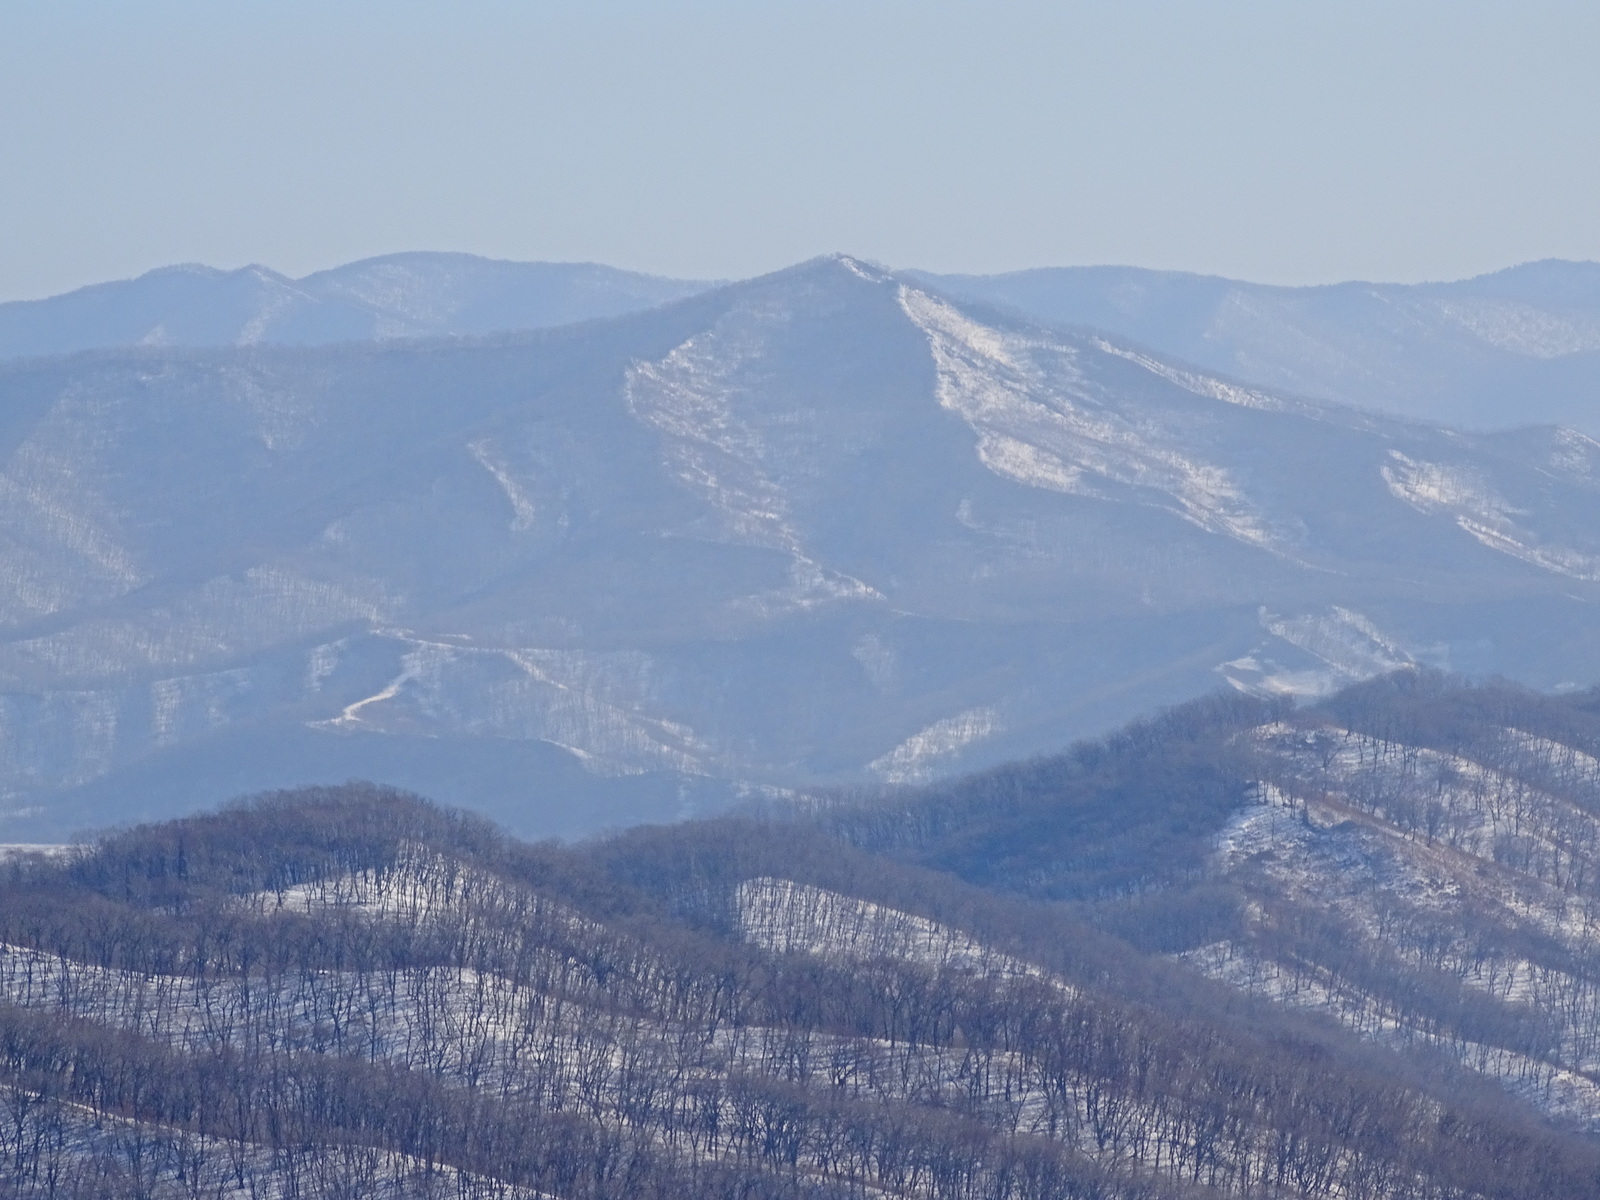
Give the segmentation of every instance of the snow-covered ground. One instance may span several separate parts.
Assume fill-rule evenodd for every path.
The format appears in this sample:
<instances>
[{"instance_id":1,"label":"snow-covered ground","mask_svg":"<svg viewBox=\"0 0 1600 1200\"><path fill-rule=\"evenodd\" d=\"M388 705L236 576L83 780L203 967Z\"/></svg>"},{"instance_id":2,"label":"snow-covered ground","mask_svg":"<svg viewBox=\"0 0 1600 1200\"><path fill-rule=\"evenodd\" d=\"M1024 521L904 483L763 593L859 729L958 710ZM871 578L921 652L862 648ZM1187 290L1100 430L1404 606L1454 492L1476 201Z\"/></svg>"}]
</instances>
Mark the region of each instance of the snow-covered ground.
<instances>
[{"instance_id":1,"label":"snow-covered ground","mask_svg":"<svg viewBox=\"0 0 1600 1200\"><path fill-rule=\"evenodd\" d=\"M1554 1115L1600 1129L1600 817L1600 775L1591 756L1551 740L1509 728L1470 752L1454 754L1329 728L1274 725L1254 733L1264 772L1255 803L1241 810L1216 838L1215 865L1251 897L1245 938L1210 945L1181 956L1199 970L1252 994L1327 1014L1363 1034L1396 1045L1431 1046L1503 1082Z\"/></svg>"}]
</instances>

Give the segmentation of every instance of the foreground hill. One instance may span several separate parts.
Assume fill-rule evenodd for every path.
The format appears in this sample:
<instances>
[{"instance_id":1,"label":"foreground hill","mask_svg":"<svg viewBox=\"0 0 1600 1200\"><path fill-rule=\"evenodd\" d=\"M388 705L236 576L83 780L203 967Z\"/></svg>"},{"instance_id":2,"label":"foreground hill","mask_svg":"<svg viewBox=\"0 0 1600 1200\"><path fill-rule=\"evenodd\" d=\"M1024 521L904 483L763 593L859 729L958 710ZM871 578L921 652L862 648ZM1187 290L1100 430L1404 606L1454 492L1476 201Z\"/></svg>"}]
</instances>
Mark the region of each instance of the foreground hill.
<instances>
[{"instance_id":1,"label":"foreground hill","mask_svg":"<svg viewBox=\"0 0 1600 1200\"><path fill-rule=\"evenodd\" d=\"M1004 768L920 793L830 808L812 820L877 854L944 871L998 892L1056 903L1143 948L1169 955L1246 994L1326 1016L1378 1044L1437 1054L1500 1081L1544 1110L1600 1134L1600 880L1600 694L1542 697L1502 684L1472 687L1428 672L1401 672L1297 710L1233 700L1191 705L1060 758Z\"/></svg>"},{"instance_id":2,"label":"foreground hill","mask_svg":"<svg viewBox=\"0 0 1600 1200\"><path fill-rule=\"evenodd\" d=\"M941 786L624 833L568 847L513 842L482 822L368 785L280 794L204 817L134 829L58 857L12 859L0 882L0 1141L12 1196L181 1195L663 1197L1586 1197L1600 1195L1592 926L1600 704L1407 673L1303 709L1236 696L1191 705L1069 753Z\"/></svg>"},{"instance_id":3,"label":"foreground hill","mask_svg":"<svg viewBox=\"0 0 1600 1200\"><path fill-rule=\"evenodd\" d=\"M87 824L188 811L220 795L356 776L409 787L490 811L523 833L569 833L825 784L910 783L1038 752L1228 681L1254 694L1315 694L1413 661L1567 687L1600 677L1600 445L1564 430L1473 436L1250 391L1094 335L1061 333L957 303L851 260L832 258L615 320L496 339L317 348L119 351L0 368L0 840L46 840Z\"/></svg>"}]
</instances>

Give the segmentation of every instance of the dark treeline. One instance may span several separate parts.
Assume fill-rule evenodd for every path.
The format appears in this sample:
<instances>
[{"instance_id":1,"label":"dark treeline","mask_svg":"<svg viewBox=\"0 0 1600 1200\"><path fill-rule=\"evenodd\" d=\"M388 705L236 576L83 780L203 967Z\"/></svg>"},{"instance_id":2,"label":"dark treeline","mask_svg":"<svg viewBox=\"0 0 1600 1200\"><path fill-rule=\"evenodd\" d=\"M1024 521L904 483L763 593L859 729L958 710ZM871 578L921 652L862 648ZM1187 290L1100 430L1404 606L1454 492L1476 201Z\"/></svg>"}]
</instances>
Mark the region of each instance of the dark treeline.
<instances>
[{"instance_id":1,"label":"dark treeline","mask_svg":"<svg viewBox=\"0 0 1600 1200\"><path fill-rule=\"evenodd\" d=\"M1506 1005L1455 969L1456 935L1424 947L1407 913L1391 914L1393 939L1374 943L1343 914L1277 890L1258 865L1218 874L1212 846L1226 824L1261 808L1264 778L1301 789L1318 762L1391 763L1375 749L1382 692L1361 721L1230 696L1187 706L1096 745L931 789L832 806L804 818L725 818L629 832L574 846L518 843L480 820L367 784L272 795L199 817L110 834L64 859L16 858L0 867L0 1196L283 1196L812 1197L920 1196L966 1200L1198 1196L1403 1198L1600 1196L1600 1147L1554 1126L1444 1050L1488 1045L1540 1070L1561 1061L1569 1034L1535 1005ZM1406 1054L1171 959L1198 946L1261 976L1357 998L1381 1028L1413 1031ZM1578 971L1571 947L1547 939L1538 960ZM1282 809L1293 830L1313 831L1312 803ZM1387 783L1369 803L1397 804Z\"/></svg>"},{"instance_id":2,"label":"dark treeline","mask_svg":"<svg viewBox=\"0 0 1600 1200\"><path fill-rule=\"evenodd\" d=\"M1509 729L1520 729L1593 754L1600 754L1600 688L1551 696L1500 679L1476 684L1432 669L1401 671L1352 686L1313 707L1313 714L1329 716L1343 727L1392 742L1456 751L1477 747L1491 734Z\"/></svg>"},{"instance_id":3,"label":"dark treeline","mask_svg":"<svg viewBox=\"0 0 1600 1200\"><path fill-rule=\"evenodd\" d=\"M1044 899L1083 899L1147 889L1198 876L1203 870L1211 836L1244 801L1255 774L1251 749L1239 743L1235 734L1290 714L1291 704L1225 694L1186 704L1102 740L1082 743L1065 754L1009 765L933 787L831 805L815 815L832 831L866 849L955 874L980 885Z\"/></svg>"}]
</instances>

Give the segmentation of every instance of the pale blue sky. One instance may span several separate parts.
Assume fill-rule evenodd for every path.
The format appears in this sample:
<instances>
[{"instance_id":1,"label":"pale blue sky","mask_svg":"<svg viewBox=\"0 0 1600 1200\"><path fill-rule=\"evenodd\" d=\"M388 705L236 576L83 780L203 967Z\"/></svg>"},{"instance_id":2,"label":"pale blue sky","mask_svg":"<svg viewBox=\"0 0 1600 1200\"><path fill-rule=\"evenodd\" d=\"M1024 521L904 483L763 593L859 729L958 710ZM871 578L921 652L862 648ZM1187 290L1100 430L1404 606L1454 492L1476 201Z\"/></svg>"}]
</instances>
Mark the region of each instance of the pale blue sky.
<instances>
[{"instance_id":1,"label":"pale blue sky","mask_svg":"<svg viewBox=\"0 0 1600 1200\"><path fill-rule=\"evenodd\" d=\"M1110 262L1205 271L1275 282L1459 277L1538 257L1600 258L1600 3L1116 2L1094 3L733 2L433 3L10 0L0 7L0 300L41 295L182 260L234 267L255 260L293 274L401 249L455 249L514 259L589 259L679 276L743 276L837 249L896 265L967 271Z\"/></svg>"}]
</instances>

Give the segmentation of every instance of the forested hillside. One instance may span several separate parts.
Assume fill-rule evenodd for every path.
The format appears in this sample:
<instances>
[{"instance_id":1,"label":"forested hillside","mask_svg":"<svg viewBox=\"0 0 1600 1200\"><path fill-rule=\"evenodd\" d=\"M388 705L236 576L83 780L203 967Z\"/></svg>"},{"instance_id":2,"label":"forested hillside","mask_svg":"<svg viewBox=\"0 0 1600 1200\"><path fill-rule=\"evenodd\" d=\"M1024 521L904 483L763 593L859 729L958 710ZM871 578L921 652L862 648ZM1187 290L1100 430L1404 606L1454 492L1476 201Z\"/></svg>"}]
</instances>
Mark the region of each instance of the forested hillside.
<instances>
[{"instance_id":1,"label":"forested hillside","mask_svg":"<svg viewBox=\"0 0 1600 1200\"><path fill-rule=\"evenodd\" d=\"M1062 756L998 769L932 790L825 808L820 820L860 847L945 871L1005 893L1061 902L1083 919L1148 951L1171 955L1250 995L1320 1012L1382 1045L1427 1051L1501 1080L1546 1112L1600 1131L1600 939L1600 692L1544 696L1505 683L1471 686L1433 672L1407 671L1362 684L1305 709L1229 696L1188 705Z\"/></svg>"},{"instance_id":2,"label":"forested hillside","mask_svg":"<svg viewBox=\"0 0 1600 1200\"><path fill-rule=\"evenodd\" d=\"M1600 1197L1593 899L1600 884L1600 695L1549 696L1406 671L1305 708L1229 695L1178 708L1103 741L936 787L826 796L713 820L640 828L577 844L518 842L478 819L368 784L267 795L202 817L124 830L64 853L13 855L0 878L0 1145L7 1196L982 1197Z\"/></svg>"}]
</instances>

